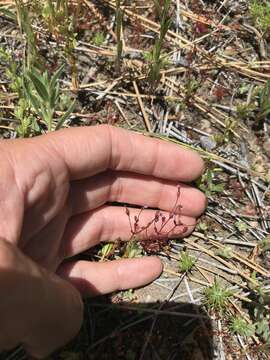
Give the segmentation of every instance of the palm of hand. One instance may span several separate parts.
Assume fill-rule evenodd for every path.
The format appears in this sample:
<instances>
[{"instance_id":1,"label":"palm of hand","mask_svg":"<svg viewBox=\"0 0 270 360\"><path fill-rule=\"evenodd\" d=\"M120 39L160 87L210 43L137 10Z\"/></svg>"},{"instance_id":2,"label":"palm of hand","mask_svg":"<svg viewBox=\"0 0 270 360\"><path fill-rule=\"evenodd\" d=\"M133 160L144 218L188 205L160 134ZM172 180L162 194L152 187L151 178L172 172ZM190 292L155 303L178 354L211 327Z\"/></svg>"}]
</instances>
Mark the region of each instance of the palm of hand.
<instances>
[{"instance_id":1,"label":"palm of hand","mask_svg":"<svg viewBox=\"0 0 270 360\"><path fill-rule=\"evenodd\" d=\"M176 186L179 181L190 181L199 176L203 168L202 160L195 154L181 149L171 144L147 138L118 129L102 126L93 128L65 131L38 138L6 143L2 143L2 181L0 187L2 210L0 214L0 223L4 224L2 235L5 239L15 244L33 260L51 271L56 271L78 288L83 294L103 293L120 288L141 285L156 276L161 270L160 262L156 259L141 259L133 261L133 265L126 260L109 264L93 264L81 261L62 264L63 260L78 254L102 241L119 238L126 239L130 238L130 226L124 209L120 206L110 206L108 202L122 202L155 208L159 208L168 213L174 204L176 193ZM181 202L182 208L181 221L188 225L194 224L196 219L205 208L205 196L197 190L187 185L182 184ZM145 210L141 221L146 224L153 218L155 210ZM113 282L104 281L104 272L114 271L116 276ZM133 269L144 265L146 270L139 279ZM175 231L175 235L183 233L180 225ZM133 217L139 210L131 209ZM184 236L194 229L190 226Z\"/></svg>"}]
</instances>

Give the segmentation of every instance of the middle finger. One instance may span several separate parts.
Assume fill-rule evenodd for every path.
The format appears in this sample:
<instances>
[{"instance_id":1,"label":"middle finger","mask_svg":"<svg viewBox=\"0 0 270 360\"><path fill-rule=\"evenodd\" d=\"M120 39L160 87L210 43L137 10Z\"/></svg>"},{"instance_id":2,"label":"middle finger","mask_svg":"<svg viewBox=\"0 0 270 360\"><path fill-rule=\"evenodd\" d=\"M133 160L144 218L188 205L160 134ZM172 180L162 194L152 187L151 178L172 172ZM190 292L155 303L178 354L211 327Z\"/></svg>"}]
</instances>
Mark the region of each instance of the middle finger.
<instances>
[{"instance_id":1,"label":"middle finger","mask_svg":"<svg viewBox=\"0 0 270 360\"><path fill-rule=\"evenodd\" d=\"M73 182L70 191L70 202L72 205L72 213L75 215L89 211L99 207L108 202L117 202L162 209L166 211L172 211L176 203L182 207L181 212L184 216L199 217L204 210L206 205L206 197L201 191L187 184L180 184L174 181L163 180L148 176L140 175L127 172L110 171L105 172L84 180ZM180 192L179 199L177 194L179 185Z\"/></svg>"}]
</instances>

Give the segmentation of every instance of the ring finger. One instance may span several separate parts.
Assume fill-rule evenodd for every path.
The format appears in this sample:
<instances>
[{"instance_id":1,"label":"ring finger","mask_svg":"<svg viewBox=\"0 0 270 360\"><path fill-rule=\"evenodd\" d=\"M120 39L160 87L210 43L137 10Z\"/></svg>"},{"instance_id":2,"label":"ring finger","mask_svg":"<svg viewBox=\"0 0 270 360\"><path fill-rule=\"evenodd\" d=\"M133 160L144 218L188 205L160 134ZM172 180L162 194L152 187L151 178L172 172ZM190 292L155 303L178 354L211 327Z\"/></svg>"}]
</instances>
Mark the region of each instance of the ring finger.
<instances>
[{"instance_id":1,"label":"ring finger","mask_svg":"<svg viewBox=\"0 0 270 360\"><path fill-rule=\"evenodd\" d=\"M118 239L125 240L129 240L133 234L138 240L148 238L181 237L186 236L192 232L196 224L196 219L192 217L176 214L172 215L168 212L159 212L154 210L129 208L127 209L119 206L104 206L97 209L72 218L67 225L66 230L63 236L63 246L62 253L63 257L70 257L80 253L90 248L103 241L114 241Z\"/></svg>"}]
</instances>

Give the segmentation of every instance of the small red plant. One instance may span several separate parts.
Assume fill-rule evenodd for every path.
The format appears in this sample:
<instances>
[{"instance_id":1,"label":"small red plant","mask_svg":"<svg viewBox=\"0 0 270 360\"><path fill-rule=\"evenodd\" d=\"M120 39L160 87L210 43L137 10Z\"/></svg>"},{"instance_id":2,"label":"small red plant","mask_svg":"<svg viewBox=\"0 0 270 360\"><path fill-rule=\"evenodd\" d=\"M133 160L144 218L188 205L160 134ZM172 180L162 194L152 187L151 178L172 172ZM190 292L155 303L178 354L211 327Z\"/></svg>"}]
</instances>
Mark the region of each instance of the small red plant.
<instances>
[{"instance_id":1,"label":"small red plant","mask_svg":"<svg viewBox=\"0 0 270 360\"><path fill-rule=\"evenodd\" d=\"M155 253L160 251L164 249L168 245L170 237L175 233L179 234L179 233L183 234L187 232L189 226L194 226L192 225L187 225L182 223L181 219L181 211L182 207L179 203L180 198L181 194L181 188L178 184L177 190L177 194L175 203L172 210L167 215L159 210L156 210L155 214L152 220L145 225L140 225L142 215L143 211L147 209L147 206L142 207L139 212L139 214L132 217L128 208L126 208L126 213L128 217L131 232L131 236L130 240L135 237L144 250L148 253Z\"/></svg>"},{"instance_id":2,"label":"small red plant","mask_svg":"<svg viewBox=\"0 0 270 360\"><path fill-rule=\"evenodd\" d=\"M228 93L226 89L221 85L217 85L214 90L214 95L218 100L222 100L227 94L228 96Z\"/></svg>"},{"instance_id":3,"label":"small red plant","mask_svg":"<svg viewBox=\"0 0 270 360\"><path fill-rule=\"evenodd\" d=\"M195 25L195 31L199 34L204 34L209 32L209 27L206 23L198 21L197 21Z\"/></svg>"}]
</instances>

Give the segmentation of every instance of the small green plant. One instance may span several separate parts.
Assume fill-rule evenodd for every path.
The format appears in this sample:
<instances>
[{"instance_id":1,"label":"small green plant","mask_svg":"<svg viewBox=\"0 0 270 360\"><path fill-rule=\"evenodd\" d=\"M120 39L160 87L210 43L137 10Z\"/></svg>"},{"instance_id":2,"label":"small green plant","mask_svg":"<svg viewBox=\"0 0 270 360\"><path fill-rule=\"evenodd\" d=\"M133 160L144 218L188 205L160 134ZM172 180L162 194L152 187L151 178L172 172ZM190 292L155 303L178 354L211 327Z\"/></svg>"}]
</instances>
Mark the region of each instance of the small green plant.
<instances>
[{"instance_id":1,"label":"small green plant","mask_svg":"<svg viewBox=\"0 0 270 360\"><path fill-rule=\"evenodd\" d=\"M130 239L132 240L128 241L125 247L125 249L123 257L126 258L133 258L141 256L143 252L143 250L138 241L135 240L137 239Z\"/></svg>"},{"instance_id":2,"label":"small green plant","mask_svg":"<svg viewBox=\"0 0 270 360\"><path fill-rule=\"evenodd\" d=\"M104 244L99 252L100 257L101 255L101 260L103 261L104 259L108 259L112 254L113 253L115 248L115 244L111 243L108 243Z\"/></svg>"},{"instance_id":3,"label":"small green plant","mask_svg":"<svg viewBox=\"0 0 270 360\"><path fill-rule=\"evenodd\" d=\"M250 87L250 85L246 83L243 82L242 84L242 81L240 85L239 83L238 93L239 95L243 95L248 94Z\"/></svg>"},{"instance_id":4,"label":"small green plant","mask_svg":"<svg viewBox=\"0 0 270 360\"><path fill-rule=\"evenodd\" d=\"M206 196L210 196L214 193L220 193L224 191L224 184L220 183L215 183L217 182L215 179L215 174L221 170L216 168L212 169L208 168L205 172L201 177L201 178L197 180L197 186L204 192Z\"/></svg>"},{"instance_id":5,"label":"small green plant","mask_svg":"<svg viewBox=\"0 0 270 360\"><path fill-rule=\"evenodd\" d=\"M239 117L227 117L224 122L225 128L224 126L223 133L221 134L216 134L214 137L215 141L220 145L227 144L233 141L235 134L236 131L239 125Z\"/></svg>"},{"instance_id":6,"label":"small green plant","mask_svg":"<svg viewBox=\"0 0 270 360\"><path fill-rule=\"evenodd\" d=\"M99 46L101 46L105 41L105 37L103 32L97 32L94 36L92 40L94 45Z\"/></svg>"},{"instance_id":7,"label":"small green plant","mask_svg":"<svg viewBox=\"0 0 270 360\"><path fill-rule=\"evenodd\" d=\"M31 108L29 103L26 99L22 98L20 99L19 99L18 103L14 110L14 115L17 120L19 120L20 124L16 129L17 133L19 136L24 138L29 137L33 134L35 134L36 135L40 133L40 129L36 120L31 111Z\"/></svg>"},{"instance_id":8,"label":"small green plant","mask_svg":"<svg viewBox=\"0 0 270 360\"><path fill-rule=\"evenodd\" d=\"M180 272L190 272L192 269L195 263L195 261L194 257L190 256L187 251L182 251L180 254L179 264Z\"/></svg>"},{"instance_id":9,"label":"small green plant","mask_svg":"<svg viewBox=\"0 0 270 360\"><path fill-rule=\"evenodd\" d=\"M240 335L241 336L245 336L247 337L255 335L255 332L256 328L255 324L251 324L247 322L244 318L240 317L237 317L232 319L230 324L230 328L232 332Z\"/></svg>"},{"instance_id":10,"label":"small green plant","mask_svg":"<svg viewBox=\"0 0 270 360\"><path fill-rule=\"evenodd\" d=\"M0 67L3 63L3 68L5 76L9 82L9 89L14 92L19 94L17 95L19 96L21 95L23 82L22 78L19 74L19 66L13 58L10 52L9 52L5 49L2 47L0 47Z\"/></svg>"},{"instance_id":11,"label":"small green plant","mask_svg":"<svg viewBox=\"0 0 270 360\"><path fill-rule=\"evenodd\" d=\"M234 136L234 133L237 129L239 124L238 120L232 117L227 117L225 120L225 129L223 135L223 143L229 143L233 140Z\"/></svg>"},{"instance_id":12,"label":"small green plant","mask_svg":"<svg viewBox=\"0 0 270 360\"><path fill-rule=\"evenodd\" d=\"M116 56L115 65L116 69L116 73L119 74L121 69L122 56L123 50L122 32L123 20L123 11L121 8L121 0L116 0L116 37L117 43Z\"/></svg>"},{"instance_id":13,"label":"small green plant","mask_svg":"<svg viewBox=\"0 0 270 360\"><path fill-rule=\"evenodd\" d=\"M253 321L255 325L255 332L260 338L263 341L266 348L270 348L270 309L269 311L270 303L270 296L269 292L265 288L264 283L259 281L257 277L257 273L253 272L251 275L252 282L250 281L248 285L252 292L252 296L251 313L253 316Z\"/></svg>"},{"instance_id":14,"label":"small green plant","mask_svg":"<svg viewBox=\"0 0 270 360\"><path fill-rule=\"evenodd\" d=\"M66 111L61 117L57 119L57 123L54 127L53 120L54 122L55 113L59 105L60 93L59 79L64 69L64 65L58 69L54 75L50 78L47 71L41 74L37 69L33 68L26 73L24 80L24 85L25 95L32 107L35 112L43 121L46 124L48 131L57 130L61 128L70 115L73 110L75 106L75 100L71 103L69 107Z\"/></svg>"},{"instance_id":15,"label":"small green plant","mask_svg":"<svg viewBox=\"0 0 270 360\"><path fill-rule=\"evenodd\" d=\"M27 43L26 65L28 69L32 66L36 66L40 65L40 59L37 45L36 38L32 25L29 11L26 4L21 0L15 0L16 9L17 13L17 21L19 25L21 32L25 34L25 36Z\"/></svg>"},{"instance_id":16,"label":"small green plant","mask_svg":"<svg viewBox=\"0 0 270 360\"><path fill-rule=\"evenodd\" d=\"M239 104L236 109L236 118L244 121L248 118L252 116L253 116L254 111L256 108L255 104L251 103L253 104Z\"/></svg>"},{"instance_id":17,"label":"small green plant","mask_svg":"<svg viewBox=\"0 0 270 360\"><path fill-rule=\"evenodd\" d=\"M262 287L260 283L258 285L254 287L254 293L256 296L254 303L254 318L256 322L256 334L261 338L263 342L269 346L270 346L270 312L269 308L270 304L270 294L265 291Z\"/></svg>"},{"instance_id":18,"label":"small green plant","mask_svg":"<svg viewBox=\"0 0 270 360\"><path fill-rule=\"evenodd\" d=\"M68 5L68 1L66 0L59 0L54 3L52 0L46 0L44 3L43 7L41 10L43 19L44 19L47 25L50 32L57 38L59 37L59 36L62 32L64 24L68 19L69 17Z\"/></svg>"},{"instance_id":19,"label":"small green plant","mask_svg":"<svg viewBox=\"0 0 270 360\"><path fill-rule=\"evenodd\" d=\"M270 81L269 79L261 90L259 94L259 112L256 118L257 118L258 121L264 120L270 113Z\"/></svg>"},{"instance_id":20,"label":"small green plant","mask_svg":"<svg viewBox=\"0 0 270 360\"><path fill-rule=\"evenodd\" d=\"M222 286L222 284L216 279L215 278L213 285L209 287L204 290L204 303L206 307L210 309L218 312L221 313L225 310L229 299L233 294L231 291Z\"/></svg>"},{"instance_id":21,"label":"small green plant","mask_svg":"<svg viewBox=\"0 0 270 360\"><path fill-rule=\"evenodd\" d=\"M244 233L247 231L248 227L248 225L244 222L240 220L239 219L236 223L235 221L235 226L238 230L239 232Z\"/></svg>"},{"instance_id":22,"label":"small green plant","mask_svg":"<svg viewBox=\"0 0 270 360\"><path fill-rule=\"evenodd\" d=\"M0 6L0 14L4 15L7 18L11 20L16 21L16 14L14 14L14 12L9 9L8 8L4 6Z\"/></svg>"},{"instance_id":23,"label":"small green plant","mask_svg":"<svg viewBox=\"0 0 270 360\"><path fill-rule=\"evenodd\" d=\"M216 252L216 256L217 255L225 259L229 259L233 257L233 251L231 247L230 246L226 246L222 248L217 250Z\"/></svg>"},{"instance_id":24,"label":"small green plant","mask_svg":"<svg viewBox=\"0 0 270 360\"><path fill-rule=\"evenodd\" d=\"M255 25L264 35L269 36L270 34L270 2L267 0L251 0L250 9L250 13L253 19L253 21Z\"/></svg>"},{"instance_id":25,"label":"small green plant","mask_svg":"<svg viewBox=\"0 0 270 360\"><path fill-rule=\"evenodd\" d=\"M199 81L191 77L189 77L185 87L185 100L188 104L192 98L193 97L200 86L200 85Z\"/></svg>"},{"instance_id":26,"label":"small green plant","mask_svg":"<svg viewBox=\"0 0 270 360\"><path fill-rule=\"evenodd\" d=\"M151 85L151 89L155 89L158 85L161 77L160 72L164 65L164 61L166 61L166 57L162 56L162 50L165 38L171 24L171 19L169 15L170 6L171 4L171 0L165 0L161 2L160 0L154 0L156 10L159 15L160 13L160 31L159 36L155 43L154 47L149 56L149 59L151 59L150 70L149 69L148 79Z\"/></svg>"},{"instance_id":27,"label":"small green plant","mask_svg":"<svg viewBox=\"0 0 270 360\"><path fill-rule=\"evenodd\" d=\"M197 230L202 232L206 232L208 230L208 226L206 222L199 222L197 226Z\"/></svg>"},{"instance_id":28,"label":"small green plant","mask_svg":"<svg viewBox=\"0 0 270 360\"><path fill-rule=\"evenodd\" d=\"M270 345L270 324L269 326L270 319L269 314L268 316L264 316L264 318L263 318L256 323L256 334L261 337L264 342Z\"/></svg>"},{"instance_id":29,"label":"small green plant","mask_svg":"<svg viewBox=\"0 0 270 360\"><path fill-rule=\"evenodd\" d=\"M36 120L31 111L31 107L25 96L23 89L23 79L24 77L22 68L22 64L16 62L8 51L0 47L0 67L3 63L4 74L9 83L8 87L11 91L17 94L18 100L15 104L14 110L14 114L15 118L19 121L20 125L16 128L17 132L20 137L28 137L32 134L39 134L39 128Z\"/></svg>"},{"instance_id":30,"label":"small green plant","mask_svg":"<svg viewBox=\"0 0 270 360\"><path fill-rule=\"evenodd\" d=\"M56 1L48 0L44 2L40 11L44 22L49 31L59 43L61 40L64 44L64 52L65 54L71 69L72 86L75 91L78 89L78 74L76 57L74 51L77 45L77 35L76 29L80 12L81 12L81 1L77 2L76 6L73 6L72 11L70 9L71 7L68 0L58 0Z\"/></svg>"},{"instance_id":31,"label":"small green plant","mask_svg":"<svg viewBox=\"0 0 270 360\"><path fill-rule=\"evenodd\" d=\"M270 235L269 235L267 236L262 240L258 242L260 243L258 244L262 252L270 251Z\"/></svg>"},{"instance_id":32,"label":"small green plant","mask_svg":"<svg viewBox=\"0 0 270 360\"><path fill-rule=\"evenodd\" d=\"M127 302L131 302L135 300L136 298L136 296L133 289L127 289L129 290L122 291L119 293L119 297L121 300L122 301Z\"/></svg>"}]
</instances>

